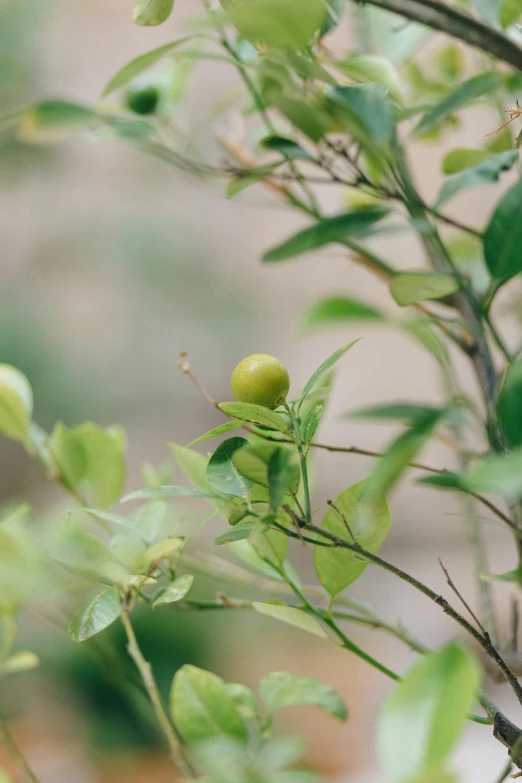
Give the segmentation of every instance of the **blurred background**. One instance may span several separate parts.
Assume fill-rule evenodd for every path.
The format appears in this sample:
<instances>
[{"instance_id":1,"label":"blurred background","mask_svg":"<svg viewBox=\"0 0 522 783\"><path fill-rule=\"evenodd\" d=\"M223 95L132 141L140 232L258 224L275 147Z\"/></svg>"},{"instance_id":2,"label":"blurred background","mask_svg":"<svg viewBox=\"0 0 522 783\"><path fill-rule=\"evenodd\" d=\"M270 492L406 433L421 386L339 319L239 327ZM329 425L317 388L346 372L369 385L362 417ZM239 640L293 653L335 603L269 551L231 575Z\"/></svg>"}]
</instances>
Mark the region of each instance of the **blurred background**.
<instances>
[{"instance_id":1,"label":"blurred background","mask_svg":"<svg viewBox=\"0 0 522 783\"><path fill-rule=\"evenodd\" d=\"M169 458L167 441L185 444L219 423L219 416L175 366L179 351L187 351L194 373L216 399L230 399L228 378L237 361L252 352L272 352L288 365L296 392L326 356L351 339L364 338L342 361L328 415L319 434L322 442L380 450L391 439L395 428L350 422L341 415L362 404L392 400L440 402L444 395L433 358L401 330L360 324L303 335L297 326L302 311L319 297L334 294L356 295L392 313L397 311L386 288L335 248L280 265L262 266L261 253L303 225L301 220L260 187L227 201L224 182L202 182L117 140L84 138L56 147L30 147L3 134L0 145L0 361L16 365L28 376L35 393L35 420L49 428L58 418L69 425L87 420L124 426L129 438L129 490L143 486L142 463L160 464ZM273 669L320 676L341 691L350 711L350 722L341 726L308 707L281 715L281 730L307 736L309 761L329 780L370 783L384 779L375 755L374 722L390 683L348 653L265 619L238 612L193 615L156 613L139 619L137 631L165 691L177 666L190 662L256 688L260 678ZM26 614L18 641L39 654L41 669L6 684L0 697L11 726L44 783L161 783L172 774L150 715L112 682L93 647L77 647L48 618ZM128 0L0 0L0 104L3 114L47 97L94 105L108 80L127 60L178 36L199 7L193 0L180 1L171 21L157 30L135 27ZM421 576L436 590L447 591L437 560L440 556L465 595L477 605L465 521L452 497L416 487L411 474L392 495L393 528L383 550L389 559ZM414 592L379 572L367 570L349 594L372 604L391 621L401 620L428 644L436 645L459 634L453 625ZM225 65L199 64L189 84L188 109L180 121L204 153L215 153L215 133L243 134L233 112L209 123L220 95L237 88L237 78ZM0 502L5 505L29 498L42 520L66 511L68 502L15 443L0 441ZM499 124L491 110L474 109L441 140L413 146L412 166L425 197L433 197L441 183L440 160L446 147L482 145L484 135ZM484 736L490 730L471 724L454 764L465 783L490 783L505 758L504 748ZM316 506L367 475L372 462L365 457L320 453L314 462ZM353 639L401 672L415 659L397 643L375 631L350 628ZM494 187L466 192L452 203L463 219L481 226L500 191ZM424 263L418 247L408 234L381 241L381 252L400 267L419 268ZM506 571L516 566L512 542L495 523L484 525L492 554L491 571ZM499 297L497 313L510 341L516 340L517 300L512 294ZM437 443L426 450L424 460L440 467L454 467L449 450ZM294 561L305 581L314 581L310 552L294 547ZM504 633L508 631L510 587L503 585L495 593ZM487 692L516 719L515 708L504 686L488 682ZM335 191L320 194L329 210L341 209L343 194ZM459 357L459 375L465 388L474 392L469 369ZM18 780L6 751L0 747L0 763ZM342 45L353 34L349 23L336 36ZM109 632L119 650L125 649L118 629ZM201 591L214 592L222 586L202 580ZM209 544L225 523L220 522L206 533Z\"/></svg>"}]
</instances>

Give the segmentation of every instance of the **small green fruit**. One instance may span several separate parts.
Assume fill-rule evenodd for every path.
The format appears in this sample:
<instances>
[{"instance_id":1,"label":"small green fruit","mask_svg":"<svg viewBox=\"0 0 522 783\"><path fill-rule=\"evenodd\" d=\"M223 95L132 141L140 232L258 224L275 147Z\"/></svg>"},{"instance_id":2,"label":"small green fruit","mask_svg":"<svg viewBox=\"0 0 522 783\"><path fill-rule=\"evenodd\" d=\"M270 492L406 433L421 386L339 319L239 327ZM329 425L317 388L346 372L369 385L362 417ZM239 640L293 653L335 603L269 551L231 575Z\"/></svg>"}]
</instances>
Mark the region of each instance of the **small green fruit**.
<instances>
[{"instance_id":1,"label":"small green fruit","mask_svg":"<svg viewBox=\"0 0 522 783\"><path fill-rule=\"evenodd\" d=\"M276 358L267 354L254 354L245 358L235 367L231 377L231 389L234 397L238 402L251 403L274 409L281 405L286 398L290 387L290 379L286 367Z\"/></svg>"},{"instance_id":2,"label":"small green fruit","mask_svg":"<svg viewBox=\"0 0 522 783\"><path fill-rule=\"evenodd\" d=\"M160 92L155 86L149 86L138 89L130 89L127 94L126 98L128 108L136 114L145 115L153 114L156 110L158 106L160 98Z\"/></svg>"}]
</instances>

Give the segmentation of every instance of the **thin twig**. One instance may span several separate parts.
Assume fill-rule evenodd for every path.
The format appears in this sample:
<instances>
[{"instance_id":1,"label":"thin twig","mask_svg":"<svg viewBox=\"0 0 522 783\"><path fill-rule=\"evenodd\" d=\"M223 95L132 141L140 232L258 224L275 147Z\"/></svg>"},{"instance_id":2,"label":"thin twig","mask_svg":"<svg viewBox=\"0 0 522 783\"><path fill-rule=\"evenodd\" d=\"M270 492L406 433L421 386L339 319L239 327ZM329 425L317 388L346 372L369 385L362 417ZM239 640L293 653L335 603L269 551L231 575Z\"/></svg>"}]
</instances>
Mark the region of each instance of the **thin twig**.
<instances>
[{"instance_id":1,"label":"thin twig","mask_svg":"<svg viewBox=\"0 0 522 783\"><path fill-rule=\"evenodd\" d=\"M128 607L124 606L121 617L128 642L128 653L134 661L139 671L150 699L151 704L159 724L166 738L172 760L183 776L187 778L194 777L193 771L184 756L180 741L177 736L175 730L166 713L150 664L144 657L139 646L129 615Z\"/></svg>"},{"instance_id":2,"label":"thin twig","mask_svg":"<svg viewBox=\"0 0 522 783\"><path fill-rule=\"evenodd\" d=\"M485 636L488 633L474 612L461 594L456 587L450 576L448 571L439 557L438 559L439 563L445 575L447 583L459 599L476 623L478 627Z\"/></svg>"},{"instance_id":3,"label":"thin twig","mask_svg":"<svg viewBox=\"0 0 522 783\"><path fill-rule=\"evenodd\" d=\"M357 544L357 540L344 514L332 500L328 500L327 503L329 506L333 508L343 522L353 542Z\"/></svg>"}]
</instances>

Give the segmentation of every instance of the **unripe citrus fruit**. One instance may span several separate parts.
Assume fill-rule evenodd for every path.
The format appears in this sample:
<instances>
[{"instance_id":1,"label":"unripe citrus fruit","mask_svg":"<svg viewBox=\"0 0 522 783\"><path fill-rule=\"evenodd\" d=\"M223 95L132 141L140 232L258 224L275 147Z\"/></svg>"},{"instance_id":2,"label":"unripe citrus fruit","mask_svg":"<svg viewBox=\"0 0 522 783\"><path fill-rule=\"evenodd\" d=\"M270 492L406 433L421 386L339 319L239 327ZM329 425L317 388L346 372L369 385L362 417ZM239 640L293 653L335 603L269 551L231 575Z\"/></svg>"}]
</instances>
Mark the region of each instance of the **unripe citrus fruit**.
<instances>
[{"instance_id":1,"label":"unripe citrus fruit","mask_svg":"<svg viewBox=\"0 0 522 783\"><path fill-rule=\"evenodd\" d=\"M138 89L130 89L127 94L126 98L128 108L136 114L145 115L153 114L156 110L160 99L160 94L158 89L153 86L149 86Z\"/></svg>"},{"instance_id":2,"label":"unripe citrus fruit","mask_svg":"<svg viewBox=\"0 0 522 783\"><path fill-rule=\"evenodd\" d=\"M242 360L233 370L231 378L231 388L234 398L240 402L257 404L274 410L286 399L290 386L290 378L286 368L276 357L266 354L254 354Z\"/></svg>"}]
</instances>

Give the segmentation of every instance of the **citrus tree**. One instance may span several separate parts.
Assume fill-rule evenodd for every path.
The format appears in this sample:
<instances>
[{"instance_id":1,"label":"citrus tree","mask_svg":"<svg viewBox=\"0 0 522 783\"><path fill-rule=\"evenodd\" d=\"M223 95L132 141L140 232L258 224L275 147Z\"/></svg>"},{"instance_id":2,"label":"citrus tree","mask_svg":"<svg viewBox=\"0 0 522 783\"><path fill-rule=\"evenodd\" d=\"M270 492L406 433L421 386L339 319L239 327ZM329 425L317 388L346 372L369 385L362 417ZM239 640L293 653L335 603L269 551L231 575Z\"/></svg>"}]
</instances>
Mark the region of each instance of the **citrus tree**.
<instances>
[{"instance_id":1,"label":"citrus tree","mask_svg":"<svg viewBox=\"0 0 522 783\"><path fill-rule=\"evenodd\" d=\"M33 420L31 383L16 367L0 365L0 431L20 444L74 500L75 506L43 542L36 536L27 507L12 509L0 526L1 677L37 666L35 654L13 648L17 617L24 604L55 591L56 584L91 591L68 621L72 640L84 644L115 622L122 623L132 657L179 775L211 783L305 783L315 775L299 763L301 743L273 735L273 712L290 705L314 705L342 721L349 713L335 689L317 679L275 671L259 683L259 694L194 666L184 666L174 675L169 705L162 702L152 667L142 653L132 623L136 606L162 611L246 608L333 643L372 666L394 683L382 709L376 733L384 778L399 783L453 783L451 753L467 720L483 724L484 742L502 742L510 755L497 783L522 767L520 718L505 715L482 691L486 663L500 673L522 707L521 658L500 634L491 591L493 580L522 584L522 368L519 345L508 344L492 311L497 293L522 271L522 181L518 176L518 99L522 76L518 0L486 0L447 5L434 0L367 0L357 6L338 0L203 0L202 12L185 36L126 63L108 82L95 108L49 99L5 118L24 143L53 143L76 133L118 138L197 176L225 182L228 198L256 185L303 215L304 229L262 253L268 266L335 243L386 286L405 316L392 319L371 303L345 294L319 301L303 316L308 327L374 322L405 330L421 343L438 365L446 394L443 406L393 401L354 412L359 418L401 422L403 429L382 454L322 443L318 436L339 361L349 362L353 341L324 360L301 390L292 387L288 370L274 357L261 353L244 359L231 374L232 401L216 401L196 378L184 354L178 363L223 421L191 444L168 444L187 484L169 484L161 469L145 468L144 487L125 496L125 436L119 427L104 428L91 423L45 431ZM378 554L391 526L390 492L413 468L422 485L459 494L474 525L474 552L469 564L479 577L480 610L476 612L445 569L447 596ZM236 71L241 89L221 105L245 116L247 143L220 135L221 151L213 155L185 135L177 120L192 68L207 59ZM349 588L365 570L384 570L441 609L470 642L431 649L394 620L352 600ZM446 180L433 203L424 198L408 164L408 143L437 139L458 122L460 110L477 103L491 108L487 125L478 128L471 147L451 149L440 162ZM340 490L324 509L315 504L308 466L316 449L374 456L374 468L364 481ZM410 669L401 675L352 641L349 628L360 623L399 639L418 656ZM457 193L505 179L509 182L485 226L467 225L449 204ZM368 238L402 230L416 234L420 261L405 272L367 246ZM217 597L203 602L190 596L194 579L210 573L225 582L263 587L258 601ZM484 518L512 539L515 568L499 575L491 574L481 532ZM199 555L195 532L214 516L223 521L215 552L232 552L242 563L240 574L229 571L226 554L210 562ZM133 17L139 25L161 25L173 13L173 0L137 0ZM168 509L181 498L208 505L198 525L179 530L171 524ZM430 439L441 436L454 448L453 467L425 465L417 456ZM287 555L294 539L313 562L318 583L306 586ZM320 196L326 186L340 190L347 206L341 213L325 213ZM37 780L2 720L2 733L25 775ZM479 394L473 397L461 388L458 369L470 364ZM209 457L197 445L223 437ZM354 43L345 45L347 18Z\"/></svg>"}]
</instances>

